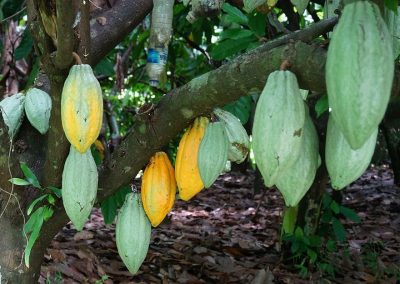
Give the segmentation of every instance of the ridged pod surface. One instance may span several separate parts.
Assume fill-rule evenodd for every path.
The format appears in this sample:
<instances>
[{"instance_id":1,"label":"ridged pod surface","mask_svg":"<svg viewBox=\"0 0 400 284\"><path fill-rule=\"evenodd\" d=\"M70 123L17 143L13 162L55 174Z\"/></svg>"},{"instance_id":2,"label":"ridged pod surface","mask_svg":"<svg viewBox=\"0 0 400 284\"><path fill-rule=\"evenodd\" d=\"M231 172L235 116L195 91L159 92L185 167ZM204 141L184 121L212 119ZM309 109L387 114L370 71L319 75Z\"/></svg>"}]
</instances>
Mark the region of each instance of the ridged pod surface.
<instances>
[{"instance_id":1,"label":"ridged pod surface","mask_svg":"<svg viewBox=\"0 0 400 284\"><path fill-rule=\"evenodd\" d=\"M328 51L326 67L326 79L329 102L335 122L353 149L358 149L366 142L376 129L384 115L390 98L394 69L394 61L392 43L392 38L377 6L369 1L358 1L346 5L338 24L334 30Z\"/></svg>"},{"instance_id":2,"label":"ridged pod surface","mask_svg":"<svg viewBox=\"0 0 400 284\"><path fill-rule=\"evenodd\" d=\"M72 66L63 87L61 105L61 111L62 125L66 136L69 141L79 152L84 153L96 140L100 132L102 123L103 111L103 104L102 93L100 85L93 73L90 65L84 64Z\"/></svg>"},{"instance_id":3,"label":"ridged pod surface","mask_svg":"<svg viewBox=\"0 0 400 284\"><path fill-rule=\"evenodd\" d=\"M242 163L246 158L249 152L250 144L249 137L246 131L238 118L229 112L218 108L214 110L214 112L220 120L220 121L224 123L225 128L229 143L228 152L228 160L238 163Z\"/></svg>"},{"instance_id":4,"label":"ridged pod surface","mask_svg":"<svg viewBox=\"0 0 400 284\"><path fill-rule=\"evenodd\" d=\"M25 97L21 92L16 94L8 97L4 99L0 102L0 109L4 122L8 128L8 136L12 139L18 131L22 123L24 115L24 107Z\"/></svg>"},{"instance_id":5,"label":"ridged pod surface","mask_svg":"<svg viewBox=\"0 0 400 284\"><path fill-rule=\"evenodd\" d=\"M90 150L89 150L82 154L77 151L72 145L69 154L65 162L62 177L62 198L64 207L68 216L78 231L82 230L82 229L90 214L96 198L98 185L98 171Z\"/></svg>"},{"instance_id":6,"label":"ridged pod surface","mask_svg":"<svg viewBox=\"0 0 400 284\"><path fill-rule=\"evenodd\" d=\"M306 119L304 128L303 143L300 153L300 155L296 162L279 176L276 183L277 187L282 194L284 198L286 206L290 206L293 207L297 205L307 192L313 183L317 169L319 165L319 144L317 132L307 109Z\"/></svg>"},{"instance_id":7,"label":"ridged pod surface","mask_svg":"<svg viewBox=\"0 0 400 284\"><path fill-rule=\"evenodd\" d=\"M331 184L332 188L339 190L343 188L360 177L368 167L372 158L377 140L378 128L375 128L375 130L362 147L356 150L352 149L336 124L334 117L330 116L328 122L325 151L326 166L331 180Z\"/></svg>"},{"instance_id":8,"label":"ridged pod surface","mask_svg":"<svg viewBox=\"0 0 400 284\"><path fill-rule=\"evenodd\" d=\"M153 227L155 227L159 225L172 208L175 200L176 190L176 184L174 170L166 153L164 152L157 152L150 160L150 161L146 168L142 177L141 192L142 201L144 209Z\"/></svg>"},{"instance_id":9,"label":"ridged pod surface","mask_svg":"<svg viewBox=\"0 0 400 284\"><path fill-rule=\"evenodd\" d=\"M261 94L257 104L254 120L253 129L253 149L256 163L264 179L265 185L269 187L275 184L278 175L294 164L300 154L305 117L304 104L301 96L296 77L291 71L275 71L269 75L267 82Z\"/></svg>"},{"instance_id":10,"label":"ridged pod surface","mask_svg":"<svg viewBox=\"0 0 400 284\"><path fill-rule=\"evenodd\" d=\"M142 206L139 194L135 193L129 193L126 197L125 201L118 214L116 225L116 243L119 254L125 265L132 274L136 274L144 260L147 254L151 237L151 225Z\"/></svg>"},{"instance_id":11,"label":"ridged pod surface","mask_svg":"<svg viewBox=\"0 0 400 284\"><path fill-rule=\"evenodd\" d=\"M52 102L50 96L45 92L41 90L36 88L32 88L27 92L25 102L25 112L28 119L32 126L36 128L41 134L45 134L49 127L49 121L51 113L52 106Z\"/></svg>"},{"instance_id":12,"label":"ridged pod surface","mask_svg":"<svg viewBox=\"0 0 400 284\"><path fill-rule=\"evenodd\" d=\"M210 187L215 181L220 174L224 171L227 161L229 141L228 140L223 122L218 121L209 123L206 129L205 134L200 144L199 152L198 157L198 166L201 178L205 187L206 188Z\"/></svg>"},{"instance_id":13,"label":"ridged pod surface","mask_svg":"<svg viewBox=\"0 0 400 284\"><path fill-rule=\"evenodd\" d=\"M179 191L179 195L182 200L188 201L205 187L201 179L197 163L200 144L205 132L205 130L209 122L208 118L204 117L199 117L194 120L194 122L186 131L180 141L177 153L175 165L175 172L177 184Z\"/></svg>"}]
</instances>

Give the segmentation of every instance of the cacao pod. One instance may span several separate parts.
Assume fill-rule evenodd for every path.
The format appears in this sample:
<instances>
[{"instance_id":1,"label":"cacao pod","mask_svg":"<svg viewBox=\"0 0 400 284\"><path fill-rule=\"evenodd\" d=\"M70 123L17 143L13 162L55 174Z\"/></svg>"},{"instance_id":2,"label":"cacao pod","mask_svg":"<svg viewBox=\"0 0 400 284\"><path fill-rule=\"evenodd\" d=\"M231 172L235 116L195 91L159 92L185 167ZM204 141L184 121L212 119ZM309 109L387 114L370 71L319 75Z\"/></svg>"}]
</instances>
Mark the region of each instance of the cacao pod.
<instances>
[{"instance_id":1,"label":"cacao pod","mask_svg":"<svg viewBox=\"0 0 400 284\"><path fill-rule=\"evenodd\" d=\"M224 124L229 143L228 152L228 160L238 163L242 163L246 158L249 152L250 144L249 137L246 131L242 125L239 119L231 113L221 109L215 109L214 112L217 116Z\"/></svg>"},{"instance_id":2,"label":"cacao pod","mask_svg":"<svg viewBox=\"0 0 400 284\"><path fill-rule=\"evenodd\" d=\"M63 87L61 105L61 111L62 125L66 136L69 141L80 153L84 153L94 143L100 132L102 123L103 111L103 104L102 93L100 85L93 73L90 65L83 64L72 66Z\"/></svg>"},{"instance_id":3,"label":"cacao pod","mask_svg":"<svg viewBox=\"0 0 400 284\"><path fill-rule=\"evenodd\" d=\"M17 93L17 94L7 97L0 102L0 108L4 122L8 128L8 134L11 139L13 139L20 127L22 123L24 115L24 108L25 96L21 93Z\"/></svg>"},{"instance_id":4,"label":"cacao pod","mask_svg":"<svg viewBox=\"0 0 400 284\"><path fill-rule=\"evenodd\" d=\"M151 225L144 211L141 203L139 194L135 193L130 193L126 196L125 201L118 214L116 225L116 243L119 254L125 265L132 274L136 274L144 260L147 254L151 237Z\"/></svg>"},{"instance_id":5,"label":"cacao pod","mask_svg":"<svg viewBox=\"0 0 400 284\"><path fill-rule=\"evenodd\" d=\"M157 152L150 160L150 161L146 168L142 177L141 194L143 206L146 213L153 227L158 226L170 211L172 208L175 200L176 190L176 184L174 170L166 153L162 152Z\"/></svg>"},{"instance_id":6,"label":"cacao pod","mask_svg":"<svg viewBox=\"0 0 400 284\"><path fill-rule=\"evenodd\" d=\"M78 231L82 230L83 227L90 214L96 198L98 185L98 174L96 165L90 150L89 150L82 154L77 151L72 145L69 154L65 162L62 177L62 196L64 207L68 216Z\"/></svg>"},{"instance_id":7,"label":"cacao pod","mask_svg":"<svg viewBox=\"0 0 400 284\"><path fill-rule=\"evenodd\" d=\"M210 187L215 181L225 168L227 160L229 142L226 133L225 128L223 122L215 122L209 123L207 127L203 138L200 144L198 156L198 165L200 176L205 188Z\"/></svg>"},{"instance_id":8,"label":"cacao pod","mask_svg":"<svg viewBox=\"0 0 400 284\"><path fill-rule=\"evenodd\" d=\"M180 141L176 157L175 168L175 173L180 199L187 201L189 200L203 189L204 185L201 179L198 167L198 154L201 141L202 140L207 126L209 122L208 118L204 117L199 117L194 120L194 124L190 126L184 134Z\"/></svg>"},{"instance_id":9,"label":"cacao pod","mask_svg":"<svg viewBox=\"0 0 400 284\"><path fill-rule=\"evenodd\" d=\"M36 128L41 134L45 134L49 127L49 121L51 113L52 103L50 96L45 92L41 90L36 88L32 88L27 92L25 102L25 112L28 119L32 126Z\"/></svg>"},{"instance_id":10,"label":"cacao pod","mask_svg":"<svg viewBox=\"0 0 400 284\"><path fill-rule=\"evenodd\" d=\"M335 122L352 148L357 149L361 147L376 130L385 113L390 98L394 69L394 63L392 43L392 38L382 17L378 6L368 1L358 1L346 5L338 24L334 30L328 51L326 67L326 79L329 102Z\"/></svg>"},{"instance_id":11,"label":"cacao pod","mask_svg":"<svg viewBox=\"0 0 400 284\"><path fill-rule=\"evenodd\" d=\"M353 150L338 127L333 116L330 116L328 122L325 151L326 165L331 181L332 189L339 190L343 188L360 177L368 167L372 158L377 140L378 128L375 128L375 130L363 146L357 150Z\"/></svg>"},{"instance_id":12,"label":"cacao pod","mask_svg":"<svg viewBox=\"0 0 400 284\"><path fill-rule=\"evenodd\" d=\"M256 163L264 179L265 185L270 187L276 183L277 176L295 163L300 154L305 117L304 104L301 96L296 77L291 71L275 71L269 75L265 86L259 98L256 109L253 126L253 149Z\"/></svg>"},{"instance_id":13,"label":"cacao pod","mask_svg":"<svg viewBox=\"0 0 400 284\"><path fill-rule=\"evenodd\" d=\"M307 113L304 127L303 142L299 158L297 160L294 164L283 172L278 178L276 184L277 187L282 194L284 198L286 206L290 206L293 207L297 205L307 192L313 183L318 166L319 158L319 144L317 132L311 118L308 113L308 108L305 113Z\"/></svg>"}]
</instances>

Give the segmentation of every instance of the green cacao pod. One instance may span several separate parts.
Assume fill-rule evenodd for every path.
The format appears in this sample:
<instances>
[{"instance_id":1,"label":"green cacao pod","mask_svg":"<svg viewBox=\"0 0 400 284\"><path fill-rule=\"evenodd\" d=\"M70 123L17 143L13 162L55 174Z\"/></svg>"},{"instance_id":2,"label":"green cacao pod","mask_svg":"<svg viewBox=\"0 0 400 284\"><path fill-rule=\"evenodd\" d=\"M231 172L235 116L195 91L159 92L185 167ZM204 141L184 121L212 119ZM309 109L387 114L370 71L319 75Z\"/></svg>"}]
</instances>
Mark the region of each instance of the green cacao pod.
<instances>
[{"instance_id":1,"label":"green cacao pod","mask_svg":"<svg viewBox=\"0 0 400 284\"><path fill-rule=\"evenodd\" d=\"M98 185L98 174L96 165L90 150L89 150L82 154L77 151L72 145L69 154L65 162L62 177L62 196L64 207L68 216L78 231L82 230L82 229L90 214L96 198Z\"/></svg>"},{"instance_id":2,"label":"green cacao pod","mask_svg":"<svg viewBox=\"0 0 400 284\"><path fill-rule=\"evenodd\" d=\"M90 65L84 64L72 66L63 87L61 105L61 111L62 125L66 136L69 141L80 153L84 153L96 140L100 132L102 123L103 111L103 104L102 93L100 85L93 73Z\"/></svg>"},{"instance_id":3,"label":"green cacao pod","mask_svg":"<svg viewBox=\"0 0 400 284\"><path fill-rule=\"evenodd\" d=\"M28 119L32 126L36 128L41 134L45 134L49 127L49 121L51 113L52 103L50 96L45 92L41 90L36 88L32 88L27 92L25 102L25 112Z\"/></svg>"},{"instance_id":4,"label":"green cacao pod","mask_svg":"<svg viewBox=\"0 0 400 284\"><path fill-rule=\"evenodd\" d=\"M22 123L24 115L24 107L25 97L22 93L18 93L4 99L0 103L0 108L4 122L8 128L8 134L11 139L13 139L20 127Z\"/></svg>"},{"instance_id":5,"label":"green cacao pod","mask_svg":"<svg viewBox=\"0 0 400 284\"><path fill-rule=\"evenodd\" d=\"M163 220L172 208L175 200L176 192L176 183L174 170L166 153L164 152L157 152L150 160L149 164L146 167L142 176L141 191L142 203L145 211L153 227L158 226Z\"/></svg>"},{"instance_id":6,"label":"green cacao pod","mask_svg":"<svg viewBox=\"0 0 400 284\"><path fill-rule=\"evenodd\" d=\"M182 200L188 201L203 189L204 185L199 173L198 164L198 157L200 144L204 136L205 130L209 122L209 119L205 117L197 117L192 124L185 132L180 141L176 157L175 166L175 175L179 191L179 195Z\"/></svg>"},{"instance_id":7,"label":"green cacao pod","mask_svg":"<svg viewBox=\"0 0 400 284\"><path fill-rule=\"evenodd\" d=\"M377 6L369 1L358 1L346 5L336 28L334 29L328 51L326 67L326 81L331 113L341 131L352 148L357 149L363 145L376 130L385 113L390 98L394 69L394 63L392 43L392 38Z\"/></svg>"},{"instance_id":8,"label":"green cacao pod","mask_svg":"<svg viewBox=\"0 0 400 284\"><path fill-rule=\"evenodd\" d=\"M311 118L308 113L308 108L306 111L307 114L304 129L302 149L301 150L300 155L296 162L282 173L278 178L276 184L277 187L282 194L284 198L286 206L290 206L293 207L297 205L307 192L313 183L318 166L319 160L319 144L317 132Z\"/></svg>"},{"instance_id":9,"label":"green cacao pod","mask_svg":"<svg viewBox=\"0 0 400 284\"><path fill-rule=\"evenodd\" d=\"M224 124L229 143L228 152L228 160L238 163L242 163L246 158L249 152L250 144L249 137L247 133L239 119L235 116L229 112L225 111L221 109L215 109L214 112L220 120Z\"/></svg>"},{"instance_id":10,"label":"green cacao pod","mask_svg":"<svg viewBox=\"0 0 400 284\"><path fill-rule=\"evenodd\" d=\"M201 178L204 184L205 188L209 187L214 183L217 178L224 170L226 165L228 153L228 149L229 143L226 133L224 124L221 121L209 123L207 127L203 138L200 144L198 158L198 166Z\"/></svg>"},{"instance_id":11,"label":"green cacao pod","mask_svg":"<svg viewBox=\"0 0 400 284\"><path fill-rule=\"evenodd\" d=\"M302 143L302 139L305 116L304 103L301 96L296 77L291 71L275 71L269 75L268 79L257 104L254 120L253 129L253 149L256 163L264 179L265 185L270 187L276 183L277 176L295 163L300 154Z\"/></svg>"},{"instance_id":12,"label":"green cacao pod","mask_svg":"<svg viewBox=\"0 0 400 284\"><path fill-rule=\"evenodd\" d=\"M116 243L119 255L128 269L132 274L136 274L144 260L147 254L151 237L151 225L143 209L140 199L140 195L136 193L129 193L126 197L125 201L118 214L116 225Z\"/></svg>"},{"instance_id":13,"label":"green cacao pod","mask_svg":"<svg viewBox=\"0 0 400 284\"><path fill-rule=\"evenodd\" d=\"M336 124L334 117L330 116L328 122L325 151L326 166L331 180L332 189L339 190L343 188L360 177L368 167L374 152L378 132L378 128L375 128L375 130L362 147L356 150L352 149Z\"/></svg>"}]
</instances>

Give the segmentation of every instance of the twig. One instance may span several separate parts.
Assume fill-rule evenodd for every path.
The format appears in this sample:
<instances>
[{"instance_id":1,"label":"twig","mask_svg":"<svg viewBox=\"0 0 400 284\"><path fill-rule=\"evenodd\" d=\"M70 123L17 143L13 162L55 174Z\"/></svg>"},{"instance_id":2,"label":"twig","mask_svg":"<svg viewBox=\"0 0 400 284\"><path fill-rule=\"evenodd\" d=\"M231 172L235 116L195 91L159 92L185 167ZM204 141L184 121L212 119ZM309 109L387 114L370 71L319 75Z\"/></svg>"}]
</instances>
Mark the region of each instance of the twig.
<instances>
[{"instance_id":1,"label":"twig","mask_svg":"<svg viewBox=\"0 0 400 284\"><path fill-rule=\"evenodd\" d=\"M14 14L9 16L10 17L5 18L2 20L0 22L1 23L5 22L11 19L20 14L26 10L26 6L24 6L25 4L26 1L24 1L23 5L24 7L20 10L15 13Z\"/></svg>"},{"instance_id":2,"label":"twig","mask_svg":"<svg viewBox=\"0 0 400 284\"><path fill-rule=\"evenodd\" d=\"M87 63L89 58L91 45L90 30L90 8L89 1L84 0L80 0L80 13L81 17L79 27L79 32L80 42L78 50L78 53L82 59L83 63Z\"/></svg>"}]
</instances>

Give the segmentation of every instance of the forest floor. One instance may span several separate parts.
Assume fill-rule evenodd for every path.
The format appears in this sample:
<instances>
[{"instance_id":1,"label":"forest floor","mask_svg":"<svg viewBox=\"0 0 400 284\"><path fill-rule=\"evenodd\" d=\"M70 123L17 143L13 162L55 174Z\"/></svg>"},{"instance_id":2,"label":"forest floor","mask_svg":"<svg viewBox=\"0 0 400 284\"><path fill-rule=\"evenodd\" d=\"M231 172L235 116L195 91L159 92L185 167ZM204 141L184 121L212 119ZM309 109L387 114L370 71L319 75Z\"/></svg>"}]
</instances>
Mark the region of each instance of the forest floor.
<instances>
[{"instance_id":1,"label":"forest floor","mask_svg":"<svg viewBox=\"0 0 400 284\"><path fill-rule=\"evenodd\" d=\"M334 253L323 255L324 249L317 250L318 256L314 266L305 263L296 267L293 262L301 264L301 258L283 261L281 255L280 228L282 220L283 199L277 190L270 190L264 194L253 194L254 175L250 173L246 175L235 173L226 174L220 177L213 187L203 191L189 202L177 201L167 220L153 230L150 248L146 258L137 275L133 276L126 270L118 255L115 243L115 225L105 225L100 211L95 209L89 221L82 232L77 233L70 223L56 236L47 252L41 272L40 283L164 283L249 283L258 284L283 283L400 283L400 189L394 186L392 173L386 166L369 169L359 180L344 191L343 205L356 211L361 221L357 224L345 218L341 219L347 233L346 241L338 245ZM320 272L324 269L334 269L334 276ZM304 278L300 276L301 269L309 272ZM329 237L335 240L335 234L330 233Z\"/></svg>"}]
</instances>

